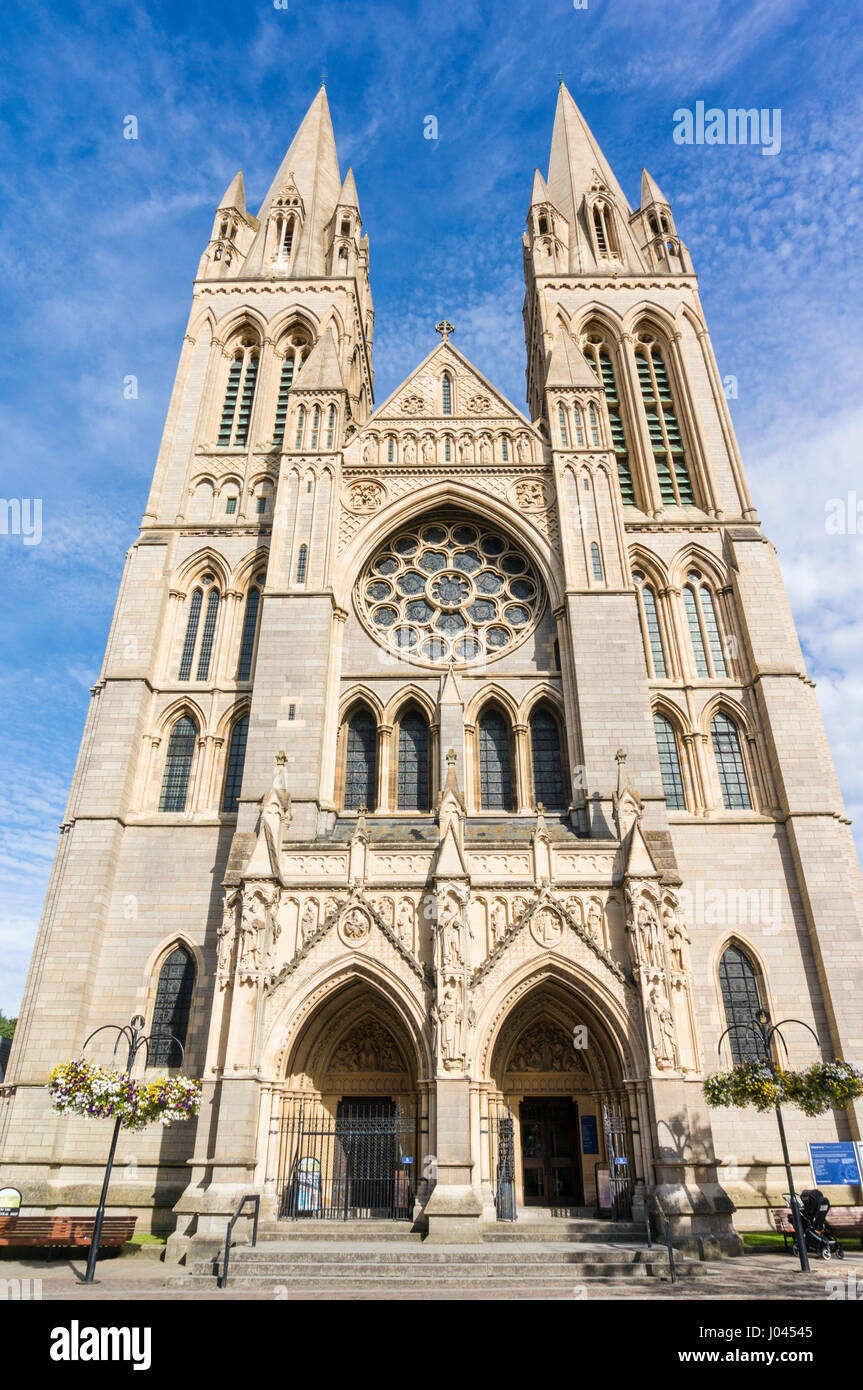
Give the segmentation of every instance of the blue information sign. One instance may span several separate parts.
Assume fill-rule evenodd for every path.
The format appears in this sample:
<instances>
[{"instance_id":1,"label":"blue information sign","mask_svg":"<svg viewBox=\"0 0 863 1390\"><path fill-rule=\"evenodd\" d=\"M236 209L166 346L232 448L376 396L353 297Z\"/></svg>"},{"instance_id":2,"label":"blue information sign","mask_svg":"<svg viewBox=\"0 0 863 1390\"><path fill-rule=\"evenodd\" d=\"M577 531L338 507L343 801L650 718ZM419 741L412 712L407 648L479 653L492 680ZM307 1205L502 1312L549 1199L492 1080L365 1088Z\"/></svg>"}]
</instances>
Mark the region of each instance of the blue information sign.
<instances>
[{"instance_id":1,"label":"blue information sign","mask_svg":"<svg viewBox=\"0 0 863 1390\"><path fill-rule=\"evenodd\" d=\"M598 1140L597 1121L595 1115L581 1115L582 1147L584 1155L599 1153Z\"/></svg>"},{"instance_id":2,"label":"blue information sign","mask_svg":"<svg viewBox=\"0 0 863 1390\"><path fill-rule=\"evenodd\" d=\"M853 1142L833 1142L831 1143L809 1143L810 1162L814 1180L816 1186L855 1185L861 1182L855 1145Z\"/></svg>"}]
</instances>

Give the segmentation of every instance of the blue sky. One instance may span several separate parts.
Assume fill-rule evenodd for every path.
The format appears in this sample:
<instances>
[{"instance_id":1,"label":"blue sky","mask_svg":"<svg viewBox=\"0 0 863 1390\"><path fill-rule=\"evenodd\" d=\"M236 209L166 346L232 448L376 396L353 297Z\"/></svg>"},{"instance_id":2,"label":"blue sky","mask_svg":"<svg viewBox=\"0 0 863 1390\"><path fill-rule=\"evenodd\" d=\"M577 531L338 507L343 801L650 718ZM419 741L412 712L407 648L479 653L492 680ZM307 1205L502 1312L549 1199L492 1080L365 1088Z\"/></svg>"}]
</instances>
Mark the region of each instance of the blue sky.
<instances>
[{"instance_id":1,"label":"blue sky","mask_svg":"<svg viewBox=\"0 0 863 1390\"><path fill-rule=\"evenodd\" d=\"M477 3L366 4L337 0L293 0L281 11L270 0L43 4L5 0L0 186L3 214L0 273L6 340L0 389L4 496L43 498L43 539L37 546L0 534L4 582L0 831L0 1009L17 1011L92 684L98 673L123 560L143 511L189 306L192 280L220 196L239 166L255 211L324 73L343 172L353 163L371 253L377 398L380 402L436 341L432 325L444 314L457 325L456 344L520 406L525 401L520 238L535 164L546 170L558 73L563 72L633 205L645 164L672 202L679 230L692 252L722 374L739 378L733 417L764 528L776 545L858 839L863 821L863 621L860 601L863 536L826 533L825 505L862 485L861 129L863 121L863 41L856 2L702 0L682 6L626 0ZM782 148L775 158L749 147L676 145L672 112L700 100L718 107L782 108ZM138 117L138 141L123 140L124 116ZM123 379L138 377L139 398L124 400ZM439 140L422 138L429 114L437 116Z\"/></svg>"}]
</instances>

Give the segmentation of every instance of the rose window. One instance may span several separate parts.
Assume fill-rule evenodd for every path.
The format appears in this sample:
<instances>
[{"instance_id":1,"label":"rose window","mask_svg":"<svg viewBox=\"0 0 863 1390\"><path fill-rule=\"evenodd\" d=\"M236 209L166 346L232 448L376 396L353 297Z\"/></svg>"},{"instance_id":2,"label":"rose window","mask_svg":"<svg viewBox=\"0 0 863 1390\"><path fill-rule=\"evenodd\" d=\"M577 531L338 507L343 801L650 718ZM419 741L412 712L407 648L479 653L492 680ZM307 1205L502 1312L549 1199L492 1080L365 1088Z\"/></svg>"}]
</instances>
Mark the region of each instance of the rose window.
<instances>
[{"instance_id":1,"label":"rose window","mask_svg":"<svg viewBox=\"0 0 863 1390\"><path fill-rule=\"evenodd\" d=\"M507 536L478 522L427 523L395 534L373 558L357 587L357 606L365 624L379 642L397 651L401 657L424 664L467 664L502 655L518 646L535 627L544 607L544 589L530 560Z\"/></svg>"}]
</instances>

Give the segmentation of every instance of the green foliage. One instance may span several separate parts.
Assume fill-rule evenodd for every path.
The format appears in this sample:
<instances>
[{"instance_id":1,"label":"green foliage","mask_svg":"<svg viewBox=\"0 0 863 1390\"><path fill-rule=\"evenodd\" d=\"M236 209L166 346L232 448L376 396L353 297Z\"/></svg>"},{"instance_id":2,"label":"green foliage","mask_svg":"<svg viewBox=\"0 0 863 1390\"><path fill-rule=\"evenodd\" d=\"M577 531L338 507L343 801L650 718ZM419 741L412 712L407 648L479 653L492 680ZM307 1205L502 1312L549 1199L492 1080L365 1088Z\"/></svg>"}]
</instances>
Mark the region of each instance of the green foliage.
<instances>
[{"instance_id":1,"label":"green foliage","mask_svg":"<svg viewBox=\"0 0 863 1390\"><path fill-rule=\"evenodd\" d=\"M6 1017L4 1013L0 1010L0 1037L12 1039L14 1035L17 1018L10 1019Z\"/></svg>"}]
</instances>

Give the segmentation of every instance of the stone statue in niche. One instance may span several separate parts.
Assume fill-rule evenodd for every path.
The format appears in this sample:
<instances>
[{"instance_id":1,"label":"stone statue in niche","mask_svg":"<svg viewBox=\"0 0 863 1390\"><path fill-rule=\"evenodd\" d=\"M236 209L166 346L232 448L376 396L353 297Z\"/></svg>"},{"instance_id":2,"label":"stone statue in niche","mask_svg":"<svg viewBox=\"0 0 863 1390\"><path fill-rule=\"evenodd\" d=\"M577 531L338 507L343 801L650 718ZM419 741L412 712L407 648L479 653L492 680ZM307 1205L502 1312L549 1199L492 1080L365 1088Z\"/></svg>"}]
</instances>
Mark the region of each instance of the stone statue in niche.
<instances>
[{"instance_id":1,"label":"stone statue in niche","mask_svg":"<svg viewBox=\"0 0 863 1390\"><path fill-rule=\"evenodd\" d=\"M263 905L258 897L255 895L246 899L242 909L240 952L239 966L242 973L246 975L252 974L261 970L261 947L260 940L265 921L262 912Z\"/></svg>"},{"instance_id":2,"label":"stone statue in niche","mask_svg":"<svg viewBox=\"0 0 863 1390\"><path fill-rule=\"evenodd\" d=\"M652 968L662 968L663 960L661 943L659 937L659 926L656 914L651 905L644 901L638 909L637 920L637 937L639 945L639 959Z\"/></svg>"},{"instance_id":3,"label":"stone statue in niche","mask_svg":"<svg viewBox=\"0 0 863 1390\"><path fill-rule=\"evenodd\" d=\"M440 965L444 972L460 968L465 964L465 934L473 936L464 911L466 903L459 900L454 891L450 890L441 895L438 901L438 918L437 927Z\"/></svg>"},{"instance_id":4,"label":"stone statue in niche","mask_svg":"<svg viewBox=\"0 0 863 1390\"><path fill-rule=\"evenodd\" d=\"M441 1055L445 1068L451 1069L462 1061L463 1054L461 1044L461 1029L463 1018L463 1008L460 988L454 976L446 980L442 996L435 1009L439 1030Z\"/></svg>"},{"instance_id":5,"label":"stone statue in niche","mask_svg":"<svg viewBox=\"0 0 863 1390\"><path fill-rule=\"evenodd\" d=\"M306 904L302 914L301 923L301 940L304 947L308 944L316 934L317 930L317 909L316 904L313 900L309 900Z\"/></svg>"},{"instance_id":6,"label":"stone statue in niche","mask_svg":"<svg viewBox=\"0 0 863 1390\"><path fill-rule=\"evenodd\" d=\"M356 907L349 910L342 921L342 931L345 938L350 941L356 943L361 942L368 935L370 928L369 916L360 908Z\"/></svg>"},{"instance_id":7,"label":"stone statue in niche","mask_svg":"<svg viewBox=\"0 0 863 1390\"><path fill-rule=\"evenodd\" d=\"M587 914L587 926L589 934L594 941L599 942L602 940L602 912L598 903L593 899L589 904Z\"/></svg>"},{"instance_id":8,"label":"stone statue in niche","mask_svg":"<svg viewBox=\"0 0 863 1390\"><path fill-rule=\"evenodd\" d=\"M528 443L527 438L523 435L519 435L516 441L516 449L519 462L526 462L528 457Z\"/></svg>"},{"instance_id":9,"label":"stone statue in niche","mask_svg":"<svg viewBox=\"0 0 863 1390\"><path fill-rule=\"evenodd\" d=\"M228 977L230 973L235 935L237 910L241 895L239 887L227 891L224 899L223 918L217 932L218 940L218 949L217 972L218 977L223 979Z\"/></svg>"},{"instance_id":10,"label":"stone statue in niche","mask_svg":"<svg viewBox=\"0 0 863 1390\"><path fill-rule=\"evenodd\" d=\"M491 448L490 443L487 437L483 436L480 441L479 450L481 463L486 464L491 462Z\"/></svg>"},{"instance_id":11,"label":"stone statue in niche","mask_svg":"<svg viewBox=\"0 0 863 1390\"><path fill-rule=\"evenodd\" d=\"M434 462L434 447L432 439L426 435L422 442L422 459L425 464L430 464Z\"/></svg>"},{"instance_id":12,"label":"stone statue in niche","mask_svg":"<svg viewBox=\"0 0 863 1390\"><path fill-rule=\"evenodd\" d=\"M413 465L416 460L416 447L413 440L408 438L404 444L403 459L405 465Z\"/></svg>"},{"instance_id":13,"label":"stone statue in niche","mask_svg":"<svg viewBox=\"0 0 863 1390\"><path fill-rule=\"evenodd\" d=\"M506 934L507 929L506 906L499 900L493 904L490 915L493 947L496 947L503 939Z\"/></svg>"},{"instance_id":14,"label":"stone statue in niche","mask_svg":"<svg viewBox=\"0 0 863 1390\"><path fill-rule=\"evenodd\" d=\"M375 442L371 439L367 439L364 445L362 457L364 464L369 465L376 462L377 454L377 447Z\"/></svg>"},{"instance_id":15,"label":"stone statue in niche","mask_svg":"<svg viewBox=\"0 0 863 1390\"><path fill-rule=\"evenodd\" d=\"M686 948L690 943L690 939L678 912L672 904L666 902L662 914L663 926L666 932L668 940L672 966L673 970L679 973L685 973L685 954Z\"/></svg>"},{"instance_id":16,"label":"stone statue in niche","mask_svg":"<svg viewBox=\"0 0 863 1390\"><path fill-rule=\"evenodd\" d=\"M410 946L412 944L414 925L414 907L410 901L405 900L400 907L398 918L398 935L403 944Z\"/></svg>"},{"instance_id":17,"label":"stone statue in niche","mask_svg":"<svg viewBox=\"0 0 863 1390\"><path fill-rule=\"evenodd\" d=\"M648 1007L654 1057L658 1067L663 1068L672 1067L677 1068L679 1064L673 1017L667 996L660 990L652 989L648 998Z\"/></svg>"}]
</instances>

